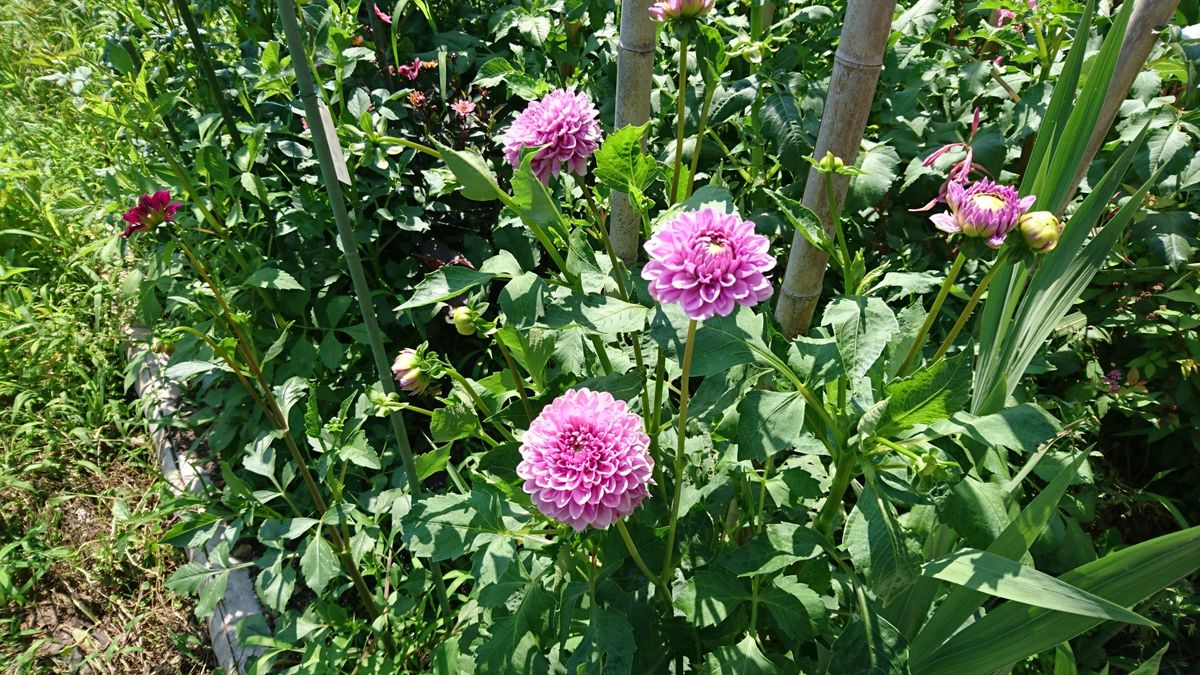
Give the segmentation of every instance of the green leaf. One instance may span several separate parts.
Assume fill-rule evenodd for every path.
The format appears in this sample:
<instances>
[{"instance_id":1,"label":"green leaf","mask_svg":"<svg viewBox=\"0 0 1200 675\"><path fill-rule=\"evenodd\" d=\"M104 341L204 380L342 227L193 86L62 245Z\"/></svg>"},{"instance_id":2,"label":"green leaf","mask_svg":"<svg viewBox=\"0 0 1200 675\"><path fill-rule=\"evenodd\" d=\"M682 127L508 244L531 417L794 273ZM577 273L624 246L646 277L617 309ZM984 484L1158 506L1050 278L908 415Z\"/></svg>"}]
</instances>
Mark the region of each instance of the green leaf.
<instances>
[{"instance_id":1,"label":"green leaf","mask_svg":"<svg viewBox=\"0 0 1200 675\"><path fill-rule=\"evenodd\" d=\"M544 323L558 330L573 326L579 326L591 332L606 336L614 336L620 333L638 333L644 328L650 310L640 305L636 305L603 295L582 295L573 293L557 300L547 308Z\"/></svg>"},{"instance_id":2,"label":"green leaf","mask_svg":"<svg viewBox=\"0 0 1200 675\"><path fill-rule=\"evenodd\" d=\"M753 312L751 308L739 306L730 316L715 317L699 324L697 331L691 370L692 377L701 377L716 374L738 365L753 363L768 365L775 358L762 337L764 327L762 315ZM688 319L677 304L660 305L651 314L649 331L652 338L677 358L681 358L685 347Z\"/></svg>"},{"instance_id":3,"label":"green leaf","mask_svg":"<svg viewBox=\"0 0 1200 675\"><path fill-rule=\"evenodd\" d=\"M1024 403L981 418L967 413L957 413L947 422L937 424L934 429L940 433L962 433L988 447L999 447L1027 452L1035 451L1039 445L1057 434L1060 429L1058 422L1043 409L1032 403Z\"/></svg>"},{"instance_id":4,"label":"green leaf","mask_svg":"<svg viewBox=\"0 0 1200 675\"><path fill-rule=\"evenodd\" d=\"M800 438L804 422L805 403L803 397L795 392L779 392L755 389L749 392L738 405L739 416L737 430L738 460L763 461L781 451L795 447Z\"/></svg>"},{"instance_id":5,"label":"green leaf","mask_svg":"<svg viewBox=\"0 0 1200 675\"><path fill-rule=\"evenodd\" d=\"M1196 251L1196 233L1199 231L1196 214L1185 211L1170 211L1150 215L1133 227L1131 233L1134 238L1143 242L1155 256L1175 270L1191 261Z\"/></svg>"},{"instance_id":6,"label":"green leaf","mask_svg":"<svg viewBox=\"0 0 1200 675\"><path fill-rule=\"evenodd\" d=\"M337 578L341 572L338 559L331 546L326 542L324 538L318 535L305 540L303 552L300 559L300 568L306 584L313 592L319 595L323 592L330 582Z\"/></svg>"},{"instance_id":7,"label":"green leaf","mask_svg":"<svg viewBox=\"0 0 1200 675\"><path fill-rule=\"evenodd\" d=\"M778 207L785 220L814 247L828 254L835 254L836 247L832 238L825 230L820 220L814 212L800 202L790 198L775 190L769 190L769 194Z\"/></svg>"},{"instance_id":8,"label":"green leaf","mask_svg":"<svg viewBox=\"0 0 1200 675\"><path fill-rule=\"evenodd\" d=\"M804 132L802 117L791 91L780 90L764 99L760 112L761 130L763 136L771 145L780 163L785 167L797 173L805 165L802 158L808 147Z\"/></svg>"},{"instance_id":9,"label":"green leaf","mask_svg":"<svg viewBox=\"0 0 1200 675\"><path fill-rule=\"evenodd\" d=\"M495 275L478 271L459 265L446 265L427 275L415 289L412 296L397 309L401 311L424 306L451 299L475 287L490 281Z\"/></svg>"},{"instance_id":10,"label":"green leaf","mask_svg":"<svg viewBox=\"0 0 1200 675\"><path fill-rule=\"evenodd\" d=\"M499 198L502 193L490 168L482 156L474 150L456 150L435 142L442 159L454 175L462 188L463 197L475 201L491 201Z\"/></svg>"},{"instance_id":11,"label":"green leaf","mask_svg":"<svg viewBox=\"0 0 1200 675\"><path fill-rule=\"evenodd\" d=\"M847 202L849 209L861 209L875 206L890 190L897 177L900 158L894 147L880 143L871 145L858 155L857 168L863 172L854 176L851 180Z\"/></svg>"},{"instance_id":12,"label":"green leaf","mask_svg":"<svg viewBox=\"0 0 1200 675\"><path fill-rule=\"evenodd\" d=\"M435 443L446 443L459 439L477 436L481 430L480 418L473 408L465 404L456 403L445 407L434 410L430 425L430 434Z\"/></svg>"},{"instance_id":13,"label":"green leaf","mask_svg":"<svg viewBox=\"0 0 1200 675\"><path fill-rule=\"evenodd\" d=\"M675 592L673 604L692 623L701 628L716 626L727 618L740 603L750 600L750 595L743 584L735 577L723 571L714 569L701 569Z\"/></svg>"},{"instance_id":14,"label":"green leaf","mask_svg":"<svg viewBox=\"0 0 1200 675\"><path fill-rule=\"evenodd\" d=\"M1040 492L987 548L988 552L1015 560L1025 555L1057 510L1057 506L1082 463L1086 460L1087 454L1081 453L1073 463L1061 471L1047 487ZM963 587L953 588L912 643L913 665L921 673L929 656L966 621L986 599L985 595Z\"/></svg>"},{"instance_id":15,"label":"green leaf","mask_svg":"<svg viewBox=\"0 0 1200 675\"><path fill-rule=\"evenodd\" d=\"M585 673L599 675L606 673L613 675L628 674L632 672L636 642L633 630L623 613L614 609L594 607L588 618L587 630L566 665L569 673Z\"/></svg>"},{"instance_id":16,"label":"green leaf","mask_svg":"<svg viewBox=\"0 0 1200 675\"><path fill-rule=\"evenodd\" d=\"M1120 606L1008 558L975 549L964 549L928 563L922 569L923 575L952 583L994 596L1028 605L1075 615L1152 626L1156 624Z\"/></svg>"},{"instance_id":17,"label":"green leaf","mask_svg":"<svg viewBox=\"0 0 1200 675\"><path fill-rule=\"evenodd\" d=\"M852 673L856 675L905 675L910 672L908 664L908 647L903 637L895 627L875 611L868 615L866 624L859 616L846 626L833 644L829 658L831 666L830 673Z\"/></svg>"},{"instance_id":18,"label":"green leaf","mask_svg":"<svg viewBox=\"0 0 1200 675\"><path fill-rule=\"evenodd\" d=\"M350 439L339 447L337 453L341 460L369 469L376 470L381 469L381 461L379 455L370 445L365 434L360 431L352 435Z\"/></svg>"},{"instance_id":19,"label":"green leaf","mask_svg":"<svg viewBox=\"0 0 1200 675\"><path fill-rule=\"evenodd\" d=\"M810 640L826 631L828 619L828 610L818 594L806 585L799 582L795 576L779 576L772 581L770 586L761 591L758 599L770 612L775 621L790 640L798 642Z\"/></svg>"},{"instance_id":20,"label":"green leaf","mask_svg":"<svg viewBox=\"0 0 1200 675\"><path fill-rule=\"evenodd\" d=\"M839 297L830 302L823 315L821 324L832 326L839 352L848 375L854 380L864 377L880 356L899 327L894 313L882 299L875 297Z\"/></svg>"},{"instance_id":21,"label":"green leaf","mask_svg":"<svg viewBox=\"0 0 1200 675\"><path fill-rule=\"evenodd\" d=\"M775 675L780 672L778 667L762 653L753 637L747 636L736 645L728 645L716 648L706 655L703 673L707 675Z\"/></svg>"},{"instance_id":22,"label":"green leaf","mask_svg":"<svg viewBox=\"0 0 1200 675\"><path fill-rule=\"evenodd\" d=\"M968 400L970 389L970 378L968 355L964 353L940 361L915 373L907 378L889 383L885 388L887 406L875 429L875 435L891 436L919 424L928 424L945 419L962 408Z\"/></svg>"},{"instance_id":23,"label":"green leaf","mask_svg":"<svg viewBox=\"0 0 1200 675\"><path fill-rule=\"evenodd\" d=\"M242 461L243 467L249 472L272 479L275 473L275 455L272 443L280 437L278 431L264 431L254 441L246 446Z\"/></svg>"},{"instance_id":24,"label":"green leaf","mask_svg":"<svg viewBox=\"0 0 1200 675\"><path fill-rule=\"evenodd\" d=\"M628 193L635 191L644 192L652 185L658 176L658 163L645 152L642 143L648 123L640 126L625 126L608 136L595 153L596 165L595 174L599 180L613 190Z\"/></svg>"},{"instance_id":25,"label":"green leaf","mask_svg":"<svg viewBox=\"0 0 1200 675\"><path fill-rule=\"evenodd\" d=\"M253 273L242 282L242 286L266 288L281 290L306 290L303 286L297 282L295 278L286 272L272 267L261 267Z\"/></svg>"},{"instance_id":26,"label":"green leaf","mask_svg":"<svg viewBox=\"0 0 1200 675\"><path fill-rule=\"evenodd\" d=\"M766 531L751 537L745 544L722 555L717 559L716 564L740 577L770 574L796 562L815 558L823 552L823 539L819 534L808 528L792 523L772 523L767 526Z\"/></svg>"},{"instance_id":27,"label":"green leaf","mask_svg":"<svg viewBox=\"0 0 1200 675\"><path fill-rule=\"evenodd\" d=\"M495 621L490 639L484 641L478 648L476 662L476 672L480 675L507 675L511 673L528 673L535 675L549 672L549 664L544 655L547 651L539 642L538 636L545 633L544 627L556 606L555 598L537 584L536 580L530 582L512 614Z\"/></svg>"},{"instance_id":28,"label":"green leaf","mask_svg":"<svg viewBox=\"0 0 1200 675\"><path fill-rule=\"evenodd\" d=\"M400 522L400 539L413 555L438 561L455 558L487 545L494 539L518 536L516 530L521 529L523 520L527 515L510 500L489 490L476 488L468 495L441 495L429 497L415 504L406 499L396 501L393 517Z\"/></svg>"},{"instance_id":29,"label":"green leaf","mask_svg":"<svg viewBox=\"0 0 1200 675\"><path fill-rule=\"evenodd\" d=\"M899 525L893 509L868 482L846 523L842 542L857 570L864 574L870 586L878 596L885 599L908 584L917 576L920 559L919 546Z\"/></svg>"},{"instance_id":30,"label":"green leaf","mask_svg":"<svg viewBox=\"0 0 1200 675\"><path fill-rule=\"evenodd\" d=\"M296 573L292 565L286 562L282 555L276 555L272 564L259 572L254 582L256 593L265 606L277 612L284 612L294 592L296 577Z\"/></svg>"},{"instance_id":31,"label":"green leaf","mask_svg":"<svg viewBox=\"0 0 1200 675\"><path fill-rule=\"evenodd\" d=\"M545 227L558 222L560 217L553 198L543 183L534 173L531 167L531 163L536 153L532 148L523 152L520 166L514 173L511 183L513 194L513 205L529 219L540 226Z\"/></svg>"},{"instance_id":32,"label":"green leaf","mask_svg":"<svg viewBox=\"0 0 1200 675\"><path fill-rule=\"evenodd\" d=\"M547 284L539 276L532 272L527 272L512 279L500 292L499 301L507 325L519 328L526 328L534 324L541 316L544 310L545 299L549 291Z\"/></svg>"},{"instance_id":33,"label":"green leaf","mask_svg":"<svg viewBox=\"0 0 1200 675\"><path fill-rule=\"evenodd\" d=\"M968 475L958 482L938 508L939 518L957 532L971 547L986 548L1012 523L1005 504L1005 490L995 483L985 483Z\"/></svg>"},{"instance_id":34,"label":"green leaf","mask_svg":"<svg viewBox=\"0 0 1200 675\"><path fill-rule=\"evenodd\" d=\"M440 448L437 448L419 455L414 458L415 466L419 482L423 481L443 470L449 461L450 455L451 445L448 444Z\"/></svg>"}]
</instances>

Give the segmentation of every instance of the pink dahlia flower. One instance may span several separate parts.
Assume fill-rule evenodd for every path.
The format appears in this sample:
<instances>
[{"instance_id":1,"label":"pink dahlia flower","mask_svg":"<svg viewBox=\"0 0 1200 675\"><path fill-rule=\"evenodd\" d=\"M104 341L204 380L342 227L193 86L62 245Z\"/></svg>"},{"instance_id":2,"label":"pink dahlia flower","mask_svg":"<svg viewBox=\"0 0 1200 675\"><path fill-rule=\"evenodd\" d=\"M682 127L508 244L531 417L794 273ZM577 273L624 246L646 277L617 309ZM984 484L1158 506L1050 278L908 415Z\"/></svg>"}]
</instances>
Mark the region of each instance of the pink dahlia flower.
<instances>
[{"instance_id":1,"label":"pink dahlia flower","mask_svg":"<svg viewBox=\"0 0 1200 675\"><path fill-rule=\"evenodd\" d=\"M931 219L937 228L948 233L961 233L966 236L983 238L989 247L998 248L1002 246L1008 234L1036 200L1036 196L1019 197L1016 189L1010 186L1000 186L985 178L966 188L956 182L949 183L946 198L950 211L933 215Z\"/></svg>"},{"instance_id":2,"label":"pink dahlia flower","mask_svg":"<svg viewBox=\"0 0 1200 675\"><path fill-rule=\"evenodd\" d=\"M532 102L517 117L505 133L504 150L506 160L514 167L520 167L522 149L529 147L542 147L532 158L531 166L534 173L544 183L548 183L550 176L557 176L565 163L572 174L581 175L587 174L587 159L596 151L601 139L601 130L598 120L598 112L587 94L568 89L553 91L539 101Z\"/></svg>"},{"instance_id":3,"label":"pink dahlia flower","mask_svg":"<svg viewBox=\"0 0 1200 675\"><path fill-rule=\"evenodd\" d=\"M397 73L409 80L415 80L421 72L422 66L422 61L418 58L414 58L413 62L405 65L401 65L395 69Z\"/></svg>"},{"instance_id":4,"label":"pink dahlia flower","mask_svg":"<svg viewBox=\"0 0 1200 675\"><path fill-rule=\"evenodd\" d=\"M373 4L373 11L376 17L381 21L389 25L392 24L392 17L380 9L379 4Z\"/></svg>"},{"instance_id":5,"label":"pink dahlia flower","mask_svg":"<svg viewBox=\"0 0 1200 675\"><path fill-rule=\"evenodd\" d=\"M633 512L648 494L648 486L652 481L653 461L648 452L649 441L639 416L628 411L625 403L614 399L609 393L580 389L569 391L556 399L534 419L524 436L520 451L522 458L515 471L524 481L523 488L542 513L581 532L589 526L602 529Z\"/></svg>"},{"instance_id":6,"label":"pink dahlia flower","mask_svg":"<svg viewBox=\"0 0 1200 675\"><path fill-rule=\"evenodd\" d=\"M180 208L181 204L177 202L172 202L169 191L161 190L152 195L144 194L139 198L138 205L128 210L121 216L128 224L120 236L126 238L139 231L154 227L165 222L172 222L174 213Z\"/></svg>"},{"instance_id":7,"label":"pink dahlia flower","mask_svg":"<svg viewBox=\"0 0 1200 675\"><path fill-rule=\"evenodd\" d=\"M476 104L472 101L465 99L461 99L451 104L451 107L459 116L465 118L475 112L476 108Z\"/></svg>"},{"instance_id":8,"label":"pink dahlia flower","mask_svg":"<svg viewBox=\"0 0 1200 675\"><path fill-rule=\"evenodd\" d=\"M650 7L648 11L653 20L659 22L667 22L682 19L695 19L708 13L715 7L715 0L661 0Z\"/></svg>"},{"instance_id":9,"label":"pink dahlia flower","mask_svg":"<svg viewBox=\"0 0 1200 675\"><path fill-rule=\"evenodd\" d=\"M771 281L763 274L775 266L776 262L769 252L769 239L754 232L754 223L710 207L696 211L682 213L652 236L644 246L652 259L643 268L641 276L649 282L649 292L657 302L678 302L690 318L699 320L732 314L736 304L751 306L769 298L772 293Z\"/></svg>"}]
</instances>

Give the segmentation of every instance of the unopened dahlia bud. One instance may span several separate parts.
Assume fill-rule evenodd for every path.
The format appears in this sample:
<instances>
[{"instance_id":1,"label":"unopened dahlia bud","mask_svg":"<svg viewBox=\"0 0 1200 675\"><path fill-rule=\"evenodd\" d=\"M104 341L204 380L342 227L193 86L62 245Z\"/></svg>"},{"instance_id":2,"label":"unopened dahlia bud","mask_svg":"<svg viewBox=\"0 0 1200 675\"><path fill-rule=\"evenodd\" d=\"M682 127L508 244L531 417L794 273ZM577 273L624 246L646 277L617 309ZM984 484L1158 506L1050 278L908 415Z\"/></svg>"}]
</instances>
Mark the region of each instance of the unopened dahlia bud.
<instances>
[{"instance_id":1,"label":"unopened dahlia bud","mask_svg":"<svg viewBox=\"0 0 1200 675\"><path fill-rule=\"evenodd\" d=\"M1025 214L1018 219L1018 226L1026 243L1035 253L1042 254L1050 252L1056 247L1063 229L1063 225L1053 213L1046 211L1038 211Z\"/></svg>"},{"instance_id":2,"label":"unopened dahlia bud","mask_svg":"<svg viewBox=\"0 0 1200 675\"><path fill-rule=\"evenodd\" d=\"M653 5L648 10L652 19L657 22L666 22L684 19L695 19L708 13L715 7L715 0L660 0Z\"/></svg>"},{"instance_id":3,"label":"unopened dahlia bud","mask_svg":"<svg viewBox=\"0 0 1200 675\"><path fill-rule=\"evenodd\" d=\"M477 314L471 307L463 305L452 309L450 315L451 321L460 335L468 336L473 335L476 331L475 321Z\"/></svg>"},{"instance_id":4,"label":"unopened dahlia bud","mask_svg":"<svg viewBox=\"0 0 1200 675\"><path fill-rule=\"evenodd\" d=\"M422 359L416 350L407 347L399 353L392 366L392 372L402 389L411 393L420 394L430 383L428 376L422 367Z\"/></svg>"}]
</instances>

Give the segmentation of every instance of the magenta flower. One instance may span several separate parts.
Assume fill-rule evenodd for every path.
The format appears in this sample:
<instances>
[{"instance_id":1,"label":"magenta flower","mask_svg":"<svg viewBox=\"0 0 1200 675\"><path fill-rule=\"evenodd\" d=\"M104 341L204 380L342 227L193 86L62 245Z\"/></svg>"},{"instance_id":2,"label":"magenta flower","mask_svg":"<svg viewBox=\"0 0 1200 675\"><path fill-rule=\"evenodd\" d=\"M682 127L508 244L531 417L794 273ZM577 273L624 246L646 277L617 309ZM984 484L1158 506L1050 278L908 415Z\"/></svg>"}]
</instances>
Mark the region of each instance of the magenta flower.
<instances>
[{"instance_id":1,"label":"magenta flower","mask_svg":"<svg viewBox=\"0 0 1200 675\"><path fill-rule=\"evenodd\" d=\"M587 174L587 159L596 151L601 139L601 130L598 120L598 112L587 94L567 89L552 91L541 100L532 102L517 117L505 133L504 150L506 160L514 167L520 166L522 150L528 147L542 147L532 158L531 166L534 173L543 183L548 183L550 176L557 176L565 163L572 174L581 175Z\"/></svg>"},{"instance_id":2,"label":"magenta flower","mask_svg":"<svg viewBox=\"0 0 1200 675\"><path fill-rule=\"evenodd\" d=\"M476 106L475 102L465 99L461 99L451 104L451 107L460 117L465 118L474 113Z\"/></svg>"},{"instance_id":3,"label":"magenta flower","mask_svg":"<svg viewBox=\"0 0 1200 675\"><path fill-rule=\"evenodd\" d=\"M373 10L376 17L381 21L391 26L392 22L392 17L384 12L379 8L378 4L373 4Z\"/></svg>"},{"instance_id":4,"label":"magenta flower","mask_svg":"<svg viewBox=\"0 0 1200 675\"><path fill-rule=\"evenodd\" d=\"M980 108L975 108L972 125L967 141L951 143L943 146L929 156L923 161L922 165L927 168L933 167L937 160L946 153L962 147L967 153L964 159L952 165L946 180L941 187L937 196L921 208L910 209L911 212L922 212L932 210L937 204L945 202L949 183L954 182L961 184L968 182L972 171L983 172L983 168L973 162L973 140L980 126ZM995 60L998 67L1003 57Z\"/></svg>"},{"instance_id":5,"label":"magenta flower","mask_svg":"<svg viewBox=\"0 0 1200 675\"><path fill-rule=\"evenodd\" d=\"M985 178L966 188L956 182L949 183L946 199L950 212L932 215L931 219L937 228L948 233L961 233L966 236L983 238L988 246L995 248L1002 246L1008 233L1015 227L1019 218L1026 213L1036 200L1036 196L1019 197L1016 189L1010 186L1000 186Z\"/></svg>"},{"instance_id":6,"label":"magenta flower","mask_svg":"<svg viewBox=\"0 0 1200 675\"><path fill-rule=\"evenodd\" d=\"M613 398L609 393L579 389L568 391L546 407L530 425L524 436L520 450L522 458L515 471L524 481L523 488L542 513L581 532L589 526L602 529L633 512L648 494L648 484L652 483L653 461L648 452L649 440L639 416L628 411L626 404Z\"/></svg>"},{"instance_id":7,"label":"magenta flower","mask_svg":"<svg viewBox=\"0 0 1200 675\"><path fill-rule=\"evenodd\" d=\"M657 22L666 22L683 19L695 19L708 13L714 8L715 0L660 0L653 5L648 10L652 19Z\"/></svg>"},{"instance_id":8,"label":"magenta flower","mask_svg":"<svg viewBox=\"0 0 1200 675\"><path fill-rule=\"evenodd\" d=\"M769 239L754 232L754 223L710 207L696 211L682 213L654 234L643 246L652 259L642 268L641 277L649 281L649 293L657 302L678 302L691 319L704 320L715 315L726 316L733 312L736 304L751 306L772 296L772 285L764 273L774 267L776 262L769 252Z\"/></svg>"},{"instance_id":9,"label":"magenta flower","mask_svg":"<svg viewBox=\"0 0 1200 675\"><path fill-rule=\"evenodd\" d=\"M422 68L422 62L419 58L415 58L410 64L398 66L396 70L397 73L409 80L415 80L420 73Z\"/></svg>"},{"instance_id":10,"label":"magenta flower","mask_svg":"<svg viewBox=\"0 0 1200 675\"><path fill-rule=\"evenodd\" d=\"M181 204L177 202L172 202L169 191L159 190L152 195L144 194L139 198L138 205L127 210L122 217L128 224L119 237L126 238L139 231L151 228L163 223L174 221L173 215L180 208Z\"/></svg>"},{"instance_id":11,"label":"magenta flower","mask_svg":"<svg viewBox=\"0 0 1200 675\"><path fill-rule=\"evenodd\" d=\"M1017 18L1017 15L1012 11L1008 9L1000 9L997 13L997 19L996 26L1001 27L1007 23Z\"/></svg>"},{"instance_id":12,"label":"magenta flower","mask_svg":"<svg viewBox=\"0 0 1200 675\"><path fill-rule=\"evenodd\" d=\"M405 348L397 356L391 368L393 374L402 389L413 394L420 394L429 386L430 380L425 370L422 366L422 360L417 351L411 348Z\"/></svg>"}]
</instances>

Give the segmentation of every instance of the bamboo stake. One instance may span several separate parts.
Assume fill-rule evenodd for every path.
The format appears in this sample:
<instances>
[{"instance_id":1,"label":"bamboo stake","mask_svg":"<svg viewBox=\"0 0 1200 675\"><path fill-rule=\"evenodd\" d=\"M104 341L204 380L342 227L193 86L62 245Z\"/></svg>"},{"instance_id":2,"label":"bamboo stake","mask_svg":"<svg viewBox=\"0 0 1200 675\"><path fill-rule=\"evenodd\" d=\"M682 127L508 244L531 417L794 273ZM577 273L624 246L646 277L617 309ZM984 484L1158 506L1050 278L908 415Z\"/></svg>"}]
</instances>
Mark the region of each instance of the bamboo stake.
<instances>
[{"instance_id":1,"label":"bamboo stake","mask_svg":"<svg viewBox=\"0 0 1200 675\"><path fill-rule=\"evenodd\" d=\"M1136 0L1122 43L1121 50L1099 116L1072 184L1078 186L1112 126L1119 108L1125 99L1136 77L1142 69L1158 36L1157 27L1171 22L1180 0Z\"/></svg>"},{"instance_id":2,"label":"bamboo stake","mask_svg":"<svg viewBox=\"0 0 1200 675\"><path fill-rule=\"evenodd\" d=\"M819 158L830 152L850 166L854 163L862 140L879 75L896 4L895 0L850 0L830 82L813 156ZM793 236L792 247L775 314L785 335L791 339L808 331L820 293L828 255L809 244L799 232ZM825 178L814 166L809 172L802 202L820 218L829 236L834 234L832 215L835 205L830 203L824 188ZM832 177L837 210L841 208L848 188L849 176L836 175Z\"/></svg>"},{"instance_id":3,"label":"bamboo stake","mask_svg":"<svg viewBox=\"0 0 1200 675\"><path fill-rule=\"evenodd\" d=\"M617 85L614 130L630 125L641 125L648 121L649 115L656 35L656 26L648 13L653 0L622 0L618 44ZM636 264L642 223L641 215L634 209L626 194L615 191L611 195L611 213L609 221L610 238L617 255L628 265Z\"/></svg>"}]
</instances>

